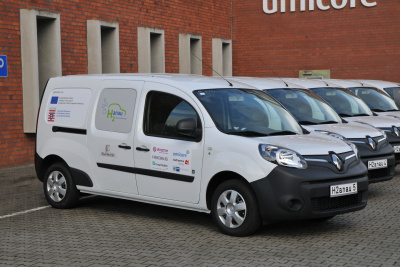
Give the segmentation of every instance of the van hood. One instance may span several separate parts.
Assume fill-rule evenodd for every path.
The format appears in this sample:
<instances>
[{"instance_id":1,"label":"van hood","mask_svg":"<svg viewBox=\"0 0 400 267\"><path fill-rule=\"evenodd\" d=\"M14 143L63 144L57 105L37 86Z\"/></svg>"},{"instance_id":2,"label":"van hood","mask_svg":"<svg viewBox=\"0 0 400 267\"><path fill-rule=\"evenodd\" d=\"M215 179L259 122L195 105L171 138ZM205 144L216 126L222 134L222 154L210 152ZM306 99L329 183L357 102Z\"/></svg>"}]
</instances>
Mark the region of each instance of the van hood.
<instances>
[{"instance_id":1,"label":"van hood","mask_svg":"<svg viewBox=\"0 0 400 267\"><path fill-rule=\"evenodd\" d=\"M399 127L400 127L400 120L398 119L387 116L361 116L357 117L349 117L343 118L347 121L350 121L360 123L368 124L373 126L377 128L386 128L394 126Z\"/></svg>"},{"instance_id":2,"label":"van hood","mask_svg":"<svg viewBox=\"0 0 400 267\"><path fill-rule=\"evenodd\" d=\"M347 138L347 139L364 138L368 135L368 136L373 137L381 136L383 134L375 128L365 124L365 125L359 123L351 122L344 124L332 124L310 125L302 125L302 127L311 132L316 130L327 131L339 134Z\"/></svg>"},{"instance_id":3,"label":"van hood","mask_svg":"<svg viewBox=\"0 0 400 267\"><path fill-rule=\"evenodd\" d=\"M394 118L399 119L400 119L400 111L391 111L387 112L374 112L380 116L396 117Z\"/></svg>"},{"instance_id":4,"label":"van hood","mask_svg":"<svg viewBox=\"0 0 400 267\"><path fill-rule=\"evenodd\" d=\"M305 135L290 135L266 137L260 137L256 138L260 143L265 144L269 144L284 147L295 151L304 156L311 155L328 155L330 151L339 154L347 152L352 151L352 150L348 144L338 138L327 136L313 132L309 134Z\"/></svg>"}]
</instances>

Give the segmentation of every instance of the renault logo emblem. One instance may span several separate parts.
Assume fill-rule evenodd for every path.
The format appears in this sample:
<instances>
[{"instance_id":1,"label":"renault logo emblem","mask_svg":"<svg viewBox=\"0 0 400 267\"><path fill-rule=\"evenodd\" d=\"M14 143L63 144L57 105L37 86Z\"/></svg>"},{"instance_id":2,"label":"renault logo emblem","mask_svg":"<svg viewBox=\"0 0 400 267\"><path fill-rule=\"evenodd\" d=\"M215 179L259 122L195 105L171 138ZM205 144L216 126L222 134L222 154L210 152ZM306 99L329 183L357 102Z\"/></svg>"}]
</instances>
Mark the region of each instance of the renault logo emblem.
<instances>
[{"instance_id":1,"label":"renault logo emblem","mask_svg":"<svg viewBox=\"0 0 400 267\"><path fill-rule=\"evenodd\" d=\"M368 143L374 151L376 148L376 144L374 140L370 137L368 137L367 139L368 141Z\"/></svg>"},{"instance_id":2,"label":"renault logo emblem","mask_svg":"<svg viewBox=\"0 0 400 267\"><path fill-rule=\"evenodd\" d=\"M393 125L393 130L397 137L400 137L400 132L397 127L394 127Z\"/></svg>"},{"instance_id":3,"label":"renault logo emblem","mask_svg":"<svg viewBox=\"0 0 400 267\"><path fill-rule=\"evenodd\" d=\"M335 154L331 154L333 164L334 164L339 171L343 168L342 167L343 164L340 158Z\"/></svg>"}]
</instances>

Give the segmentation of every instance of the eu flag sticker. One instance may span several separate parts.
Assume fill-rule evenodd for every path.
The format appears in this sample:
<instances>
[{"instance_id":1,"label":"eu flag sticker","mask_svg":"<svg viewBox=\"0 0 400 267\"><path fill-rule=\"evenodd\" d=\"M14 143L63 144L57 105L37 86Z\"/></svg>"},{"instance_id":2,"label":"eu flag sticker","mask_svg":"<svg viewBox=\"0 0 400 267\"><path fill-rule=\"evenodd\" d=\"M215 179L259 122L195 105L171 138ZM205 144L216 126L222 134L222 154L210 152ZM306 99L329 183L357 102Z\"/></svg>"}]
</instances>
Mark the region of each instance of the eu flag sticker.
<instances>
[{"instance_id":1,"label":"eu flag sticker","mask_svg":"<svg viewBox=\"0 0 400 267\"><path fill-rule=\"evenodd\" d=\"M57 104L58 102L58 96L53 96L51 99L51 104Z\"/></svg>"}]
</instances>

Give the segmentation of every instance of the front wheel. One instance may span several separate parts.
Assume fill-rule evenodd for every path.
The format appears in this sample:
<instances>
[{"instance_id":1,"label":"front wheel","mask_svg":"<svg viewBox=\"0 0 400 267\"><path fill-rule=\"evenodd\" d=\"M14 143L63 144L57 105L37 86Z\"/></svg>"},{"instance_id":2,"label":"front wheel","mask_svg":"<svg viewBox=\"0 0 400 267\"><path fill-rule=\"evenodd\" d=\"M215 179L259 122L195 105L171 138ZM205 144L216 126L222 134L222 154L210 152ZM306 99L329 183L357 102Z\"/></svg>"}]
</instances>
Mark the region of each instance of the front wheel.
<instances>
[{"instance_id":1,"label":"front wheel","mask_svg":"<svg viewBox=\"0 0 400 267\"><path fill-rule=\"evenodd\" d=\"M257 231L262 224L262 220L260 215L256 197L250 186L246 183L240 180L228 180L219 185L212 196L211 206L211 213L214 221L223 233L234 236L245 236L250 235Z\"/></svg>"},{"instance_id":2,"label":"front wheel","mask_svg":"<svg viewBox=\"0 0 400 267\"><path fill-rule=\"evenodd\" d=\"M45 174L43 181L44 194L45 194L47 200L52 207L62 209L71 208L77 205L79 200L79 193L73 180L69 170L64 164L60 163L55 163L48 168Z\"/></svg>"}]
</instances>

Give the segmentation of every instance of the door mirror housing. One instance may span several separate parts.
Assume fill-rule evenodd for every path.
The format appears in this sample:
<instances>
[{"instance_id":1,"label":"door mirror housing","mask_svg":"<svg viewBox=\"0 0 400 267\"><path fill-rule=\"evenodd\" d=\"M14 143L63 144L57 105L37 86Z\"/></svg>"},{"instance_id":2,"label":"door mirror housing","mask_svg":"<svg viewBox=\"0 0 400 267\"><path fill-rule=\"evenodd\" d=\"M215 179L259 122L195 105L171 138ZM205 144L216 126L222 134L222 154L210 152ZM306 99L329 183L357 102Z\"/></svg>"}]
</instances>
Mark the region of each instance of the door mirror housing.
<instances>
[{"instance_id":1,"label":"door mirror housing","mask_svg":"<svg viewBox=\"0 0 400 267\"><path fill-rule=\"evenodd\" d=\"M190 137L196 138L199 137L200 130L197 127L197 123L195 119L193 118L184 118L186 119L179 120L176 125L176 129L177 133Z\"/></svg>"}]
</instances>

